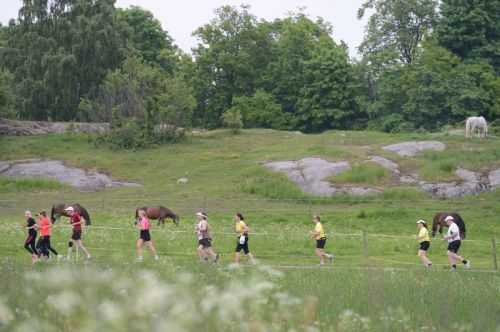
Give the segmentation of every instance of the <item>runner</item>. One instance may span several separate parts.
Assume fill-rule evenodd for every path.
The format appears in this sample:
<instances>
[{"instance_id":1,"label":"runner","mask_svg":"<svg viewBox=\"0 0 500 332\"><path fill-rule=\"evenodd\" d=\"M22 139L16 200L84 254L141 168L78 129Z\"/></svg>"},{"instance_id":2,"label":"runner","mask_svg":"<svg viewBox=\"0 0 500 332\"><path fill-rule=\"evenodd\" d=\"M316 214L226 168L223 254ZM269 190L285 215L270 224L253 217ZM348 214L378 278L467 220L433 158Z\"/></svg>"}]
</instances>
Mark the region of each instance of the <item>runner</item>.
<instances>
[{"instance_id":1,"label":"runner","mask_svg":"<svg viewBox=\"0 0 500 332\"><path fill-rule=\"evenodd\" d=\"M448 242L448 249L447 254L449 263L451 267L451 271L456 271L456 262L462 262L466 268L470 268L470 261L469 261L458 255L458 251L461 245L461 240L460 233L458 225L454 222L454 218L451 216L449 216L444 219L448 226L448 230L447 235L442 238Z\"/></svg>"},{"instance_id":2,"label":"runner","mask_svg":"<svg viewBox=\"0 0 500 332\"><path fill-rule=\"evenodd\" d=\"M137 249L137 261L143 261L142 248L145 243L153 255L155 260L159 260L159 256L158 256L152 241L150 233L150 229L151 225L149 219L148 219L144 210L139 210L138 214L139 216L139 222L136 227L140 230L139 238L136 243Z\"/></svg>"},{"instance_id":3,"label":"runner","mask_svg":"<svg viewBox=\"0 0 500 332\"><path fill-rule=\"evenodd\" d=\"M329 259L330 263L333 263L333 255L326 253L324 250L327 238L320 220L320 215L313 216L313 222L315 226L314 230L310 232L310 237L316 241L316 246L315 253L320 259L320 266L324 265L324 259L325 257Z\"/></svg>"},{"instance_id":4,"label":"runner","mask_svg":"<svg viewBox=\"0 0 500 332\"><path fill-rule=\"evenodd\" d=\"M417 239L418 243L419 241L420 246L418 251L418 255L426 268L430 268L432 266L432 262L428 259L427 254L427 252L430 246L430 240L429 233L428 231L426 222L423 220L418 220L417 223L417 232L418 230Z\"/></svg>"},{"instance_id":5,"label":"runner","mask_svg":"<svg viewBox=\"0 0 500 332\"><path fill-rule=\"evenodd\" d=\"M83 245L81 238L82 234L82 218L77 211L75 211L73 207L69 207L65 209L65 210L70 217L70 223L72 226L72 235L68 243L68 253L67 257L70 261L73 245L76 245L76 249L81 248L86 255L87 259L92 258L88 251Z\"/></svg>"},{"instance_id":6,"label":"runner","mask_svg":"<svg viewBox=\"0 0 500 332\"><path fill-rule=\"evenodd\" d=\"M49 257L49 251L53 252L58 258L62 258L58 254L58 253L55 249L51 247L51 241L50 243L51 236L52 224L47 215L45 211L41 211L38 215L38 227L40 230L40 236L39 240L37 244L37 248L39 249L39 257L44 256L47 260Z\"/></svg>"},{"instance_id":7,"label":"runner","mask_svg":"<svg viewBox=\"0 0 500 332\"><path fill-rule=\"evenodd\" d=\"M31 254L32 258L32 262L34 263L38 261L38 252L36 248L36 243L37 231L36 229L37 225L35 220L33 219L32 214L29 210L25 212L26 221L26 225L25 227L28 232L28 235L26 239L24 244L24 248Z\"/></svg>"},{"instance_id":8,"label":"runner","mask_svg":"<svg viewBox=\"0 0 500 332\"><path fill-rule=\"evenodd\" d=\"M197 252L199 257L203 261L208 261L211 257L213 263L217 263L219 259L219 255L215 253L212 247L211 241L212 241L210 234L207 214L199 211L196 215L197 219L197 223L195 229L195 233L197 234L198 242Z\"/></svg>"},{"instance_id":9,"label":"runner","mask_svg":"<svg viewBox=\"0 0 500 332\"><path fill-rule=\"evenodd\" d=\"M235 222L235 230L238 235L235 253L235 263L240 264L240 253L242 249L244 253L249 259L251 263L254 264L256 263L252 254L250 253L248 245L249 238L248 236L249 228L244 221L244 217L241 213L237 213L234 218Z\"/></svg>"}]
</instances>

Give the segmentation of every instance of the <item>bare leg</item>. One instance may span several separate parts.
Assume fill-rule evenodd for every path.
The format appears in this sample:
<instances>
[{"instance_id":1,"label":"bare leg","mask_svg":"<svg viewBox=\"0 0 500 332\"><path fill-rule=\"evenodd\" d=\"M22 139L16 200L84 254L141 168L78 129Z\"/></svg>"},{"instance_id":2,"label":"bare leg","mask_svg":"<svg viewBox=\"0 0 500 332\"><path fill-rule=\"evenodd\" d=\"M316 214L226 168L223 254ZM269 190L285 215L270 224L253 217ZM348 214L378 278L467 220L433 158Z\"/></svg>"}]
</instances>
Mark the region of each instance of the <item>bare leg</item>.
<instances>
[{"instance_id":1,"label":"bare leg","mask_svg":"<svg viewBox=\"0 0 500 332\"><path fill-rule=\"evenodd\" d=\"M154 256L154 257L157 261L159 258L156 251L152 241L148 241L147 243L146 241L146 244L151 252Z\"/></svg>"},{"instance_id":2,"label":"bare leg","mask_svg":"<svg viewBox=\"0 0 500 332\"><path fill-rule=\"evenodd\" d=\"M87 258L88 259L92 258L91 257L90 253L88 251L83 245L82 241L80 240L78 240L76 241L77 247L81 248L84 253L86 254Z\"/></svg>"},{"instance_id":3,"label":"bare leg","mask_svg":"<svg viewBox=\"0 0 500 332\"><path fill-rule=\"evenodd\" d=\"M208 255L212 257L213 261L216 262L218 258L216 253L214 251L212 247L208 247L210 248L206 248L205 251Z\"/></svg>"},{"instance_id":4,"label":"bare leg","mask_svg":"<svg viewBox=\"0 0 500 332\"><path fill-rule=\"evenodd\" d=\"M236 252L235 255L235 263L239 264L240 262L240 252Z\"/></svg>"},{"instance_id":5,"label":"bare leg","mask_svg":"<svg viewBox=\"0 0 500 332\"><path fill-rule=\"evenodd\" d=\"M142 255L142 248L144 241L142 239L138 239L136 244L137 252L137 258L140 260L142 260L143 256Z\"/></svg>"},{"instance_id":6,"label":"bare leg","mask_svg":"<svg viewBox=\"0 0 500 332\"><path fill-rule=\"evenodd\" d=\"M250 253L249 253L245 256L248 256L249 260L250 260L251 264L255 265L256 263L256 262L252 254Z\"/></svg>"},{"instance_id":7,"label":"bare leg","mask_svg":"<svg viewBox=\"0 0 500 332\"><path fill-rule=\"evenodd\" d=\"M201 245L197 247L197 251L198 257L199 257L201 261L205 261L207 259L206 254L204 250L202 245Z\"/></svg>"},{"instance_id":8,"label":"bare leg","mask_svg":"<svg viewBox=\"0 0 500 332\"><path fill-rule=\"evenodd\" d=\"M424 266L429 267L433 264L432 263L428 258L426 252L423 250L419 250L418 252L418 256L419 256Z\"/></svg>"},{"instance_id":9,"label":"bare leg","mask_svg":"<svg viewBox=\"0 0 500 332\"><path fill-rule=\"evenodd\" d=\"M323 265L324 263L324 253L322 249L316 248L315 253L320 259L320 265Z\"/></svg>"}]
</instances>

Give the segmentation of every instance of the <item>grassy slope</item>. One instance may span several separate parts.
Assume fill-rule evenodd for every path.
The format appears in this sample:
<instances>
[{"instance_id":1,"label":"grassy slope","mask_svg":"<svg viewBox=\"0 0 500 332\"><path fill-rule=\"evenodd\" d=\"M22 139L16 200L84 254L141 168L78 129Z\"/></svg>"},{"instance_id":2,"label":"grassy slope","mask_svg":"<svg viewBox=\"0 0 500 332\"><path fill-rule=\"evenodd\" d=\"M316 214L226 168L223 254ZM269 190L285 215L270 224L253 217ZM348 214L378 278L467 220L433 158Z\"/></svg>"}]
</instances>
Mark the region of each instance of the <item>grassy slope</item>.
<instances>
[{"instance_id":1,"label":"grassy slope","mask_svg":"<svg viewBox=\"0 0 500 332\"><path fill-rule=\"evenodd\" d=\"M117 268L134 253L135 232L130 226L134 207L144 204L164 204L179 212L183 217L179 233L171 232L173 226L153 231L157 246L169 262L191 271L195 260L193 256L192 213L199 208L207 208L216 232L232 232L231 216L237 209L245 213L255 234L251 239L251 248L263 262L273 264L315 264L311 241L307 239L311 213L322 213L327 231L333 232L327 247L337 254L337 266L344 268L364 266L389 266L416 269L411 274L383 272L373 274L340 269L336 272L290 271L282 282L284 288L301 297L316 296L320 301L319 319L324 323L335 323L336 315L342 309L350 308L375 319L381 313L378 303L393 307L401 306L421 326L430 315L434 326L451 326L453 320L468 322L477 314L472 326L487 331L500 323L491 319L500 309L494 299L498 291L499 277L476 273L460 276L460 283L467 288L483 287L481 292L467 295L467 300L459 300L463 294L452 291L451 299L446 297L446 290L431 291L433 285L437 285L449 275L437 272L428 276L421 273L415 253L416 245L411 238L415 231L415 220L422 217L430 219L437 210L460 210L468 224L469 238L478 241L464 243L463 253L472 259L476 268L491 269L490 238L498 234L499 192L461 199L444 201L432 200L420 192L408 189L393 189L374 199L335 198L323 201L312 200L301 192L283 176L265 171L258 163L262 161L294 159L310 156L320 156L327 159L361 162L370 154L379 154L401 162L405 170L419 170L428 180L433 178L437 169L441 176L453 178L449 165L477 169L500 167L500 145L497 140L465 142L462 137L442 135L391 135L367 132L330 132L319 135L304 135L264 130L253 130L234 137L223 131L217 131L182 144L137 152L118 152L94 148L84 136L0 138L0 159L9 160L38 157L65 160L68 164L108 172L116 178L144 183L144 189L121 188L98 193L86 194L70 190L35 193L23 191L0 191L0 226L16 225L22 222L22 210L47 208L55 201L80 201L91 209L95 225L129 227L127 231L90 229L84 241L91 248L97 264L116 264ZM440 154L427 153L407 161L380 149L384 144L424 139L438 139L448 144L448 150ZM14 257L16 266L28 266L26 254L20 248L23 236L18 228L2 228L0 257ZM235 242L233 235L215 234L216 249L223 253L223 260L227 262ZM430 253L438 271L445 269L444 243L434 240ZM54 240L57 249L64 248L70 230L56 229ZM368 231L369 258L364 258L360 230ZM454 299L460 303L449 311L445 321L440 322L439 310L443 305L449 307ZM430 298L421 318L413 314L420 309L421 295ZM176 180L181 177L189 178L188 185L177 185ZM400 238L377 236L374 232L404 237ZM419 295L421 286L430 289ZM477 310L482 302L487 310Z\"/></svg>"}]
</instances>

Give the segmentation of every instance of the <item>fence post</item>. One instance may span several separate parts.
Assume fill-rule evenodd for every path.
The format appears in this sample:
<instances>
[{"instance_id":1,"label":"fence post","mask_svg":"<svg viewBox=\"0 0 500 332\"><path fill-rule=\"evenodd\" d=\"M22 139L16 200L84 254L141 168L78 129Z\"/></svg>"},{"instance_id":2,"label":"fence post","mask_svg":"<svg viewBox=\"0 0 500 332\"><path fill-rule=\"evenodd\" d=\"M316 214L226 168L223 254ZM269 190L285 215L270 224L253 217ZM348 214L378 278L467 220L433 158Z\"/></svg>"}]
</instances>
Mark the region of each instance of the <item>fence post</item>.
<instances>
[{"instance_id":1,"label":"fence post","mask_svg":"<svg viewBox=\"0 0 500 332\"><path fill-rule=\"evenodd\" d=\"M363 254L365 258L368 258L368 238L367 233L364 229L362 232L363 248Z\"/></svg>"},{"instance_id":2,"label":"fence post","mask_svg":"<svg viewBox=\"0 0 500 332\"><path fill-rule=\"evenodd\" d=\"M492 251L493 265L493 269L496 271L498 271L497 252L496 254L496 242L495 238L492 238Z\"/></svg>"}]
</instances>

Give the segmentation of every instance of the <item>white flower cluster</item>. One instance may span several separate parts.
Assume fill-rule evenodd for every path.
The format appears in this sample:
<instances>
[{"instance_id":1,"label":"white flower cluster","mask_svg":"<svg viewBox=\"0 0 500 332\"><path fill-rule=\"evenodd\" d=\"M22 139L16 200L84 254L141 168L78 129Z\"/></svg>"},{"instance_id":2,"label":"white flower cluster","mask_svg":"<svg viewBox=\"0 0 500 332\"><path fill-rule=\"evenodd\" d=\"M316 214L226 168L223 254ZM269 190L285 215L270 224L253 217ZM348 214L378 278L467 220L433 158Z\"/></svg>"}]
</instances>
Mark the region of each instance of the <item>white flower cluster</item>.
<instances>
[{"instance_id":1,"label":"white flower cluster","mask_svg":"<svg viewBox=\"0 0 500 332\"><path fill-rule=\"evenodd\" d=\"M300 312L300 301L284 292L272 281L281 273L267 268L257 269L259 276L254 275L247 278L232 278L218 286L201 282L199 277L184 273L178 273L176 279L168 281L164 280L154 271L143 270L138 272L123 273L85 268L62 267L32 274L21 281L25 294L30 294L30 301L18 314L0 300L0 330L4 327L13 332L30 331L138 331L261 331L284 331L282 322L293 320L293 312ZM8 297L5 303L9 303Z\"/></svg>"}]
</instances>

